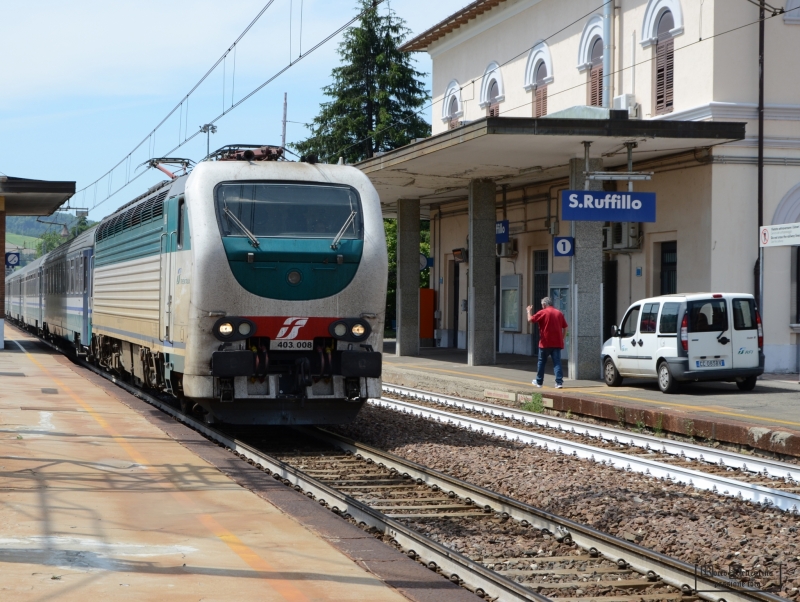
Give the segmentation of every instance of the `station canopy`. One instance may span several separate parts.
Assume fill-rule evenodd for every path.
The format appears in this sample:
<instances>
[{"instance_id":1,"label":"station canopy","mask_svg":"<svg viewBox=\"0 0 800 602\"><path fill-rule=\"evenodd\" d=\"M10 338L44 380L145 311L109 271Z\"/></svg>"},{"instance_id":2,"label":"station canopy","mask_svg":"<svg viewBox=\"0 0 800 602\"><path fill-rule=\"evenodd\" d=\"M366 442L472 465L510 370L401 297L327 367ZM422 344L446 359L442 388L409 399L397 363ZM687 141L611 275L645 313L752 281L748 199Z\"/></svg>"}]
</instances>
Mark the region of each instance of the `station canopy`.
<instances>
[{"instance_id":1,"label":"station canopy","mask_svg":"<svg viewBox=\"0 0 800 602\"><path fill-rule=\"evenodd\" d=\"M4 199L5 216L44 216L52 214L64 203L74 195L76 187L75 182L63 181L44 181L4 176L0 176L0 199Z\"/></svg>"},{"instance_id":2,"label":"station canopy","mask_svg":"<svg viewBox=\"0 0 800 602\"><path fill-rule=\"evenodd\" d=\"M584 157L584 141L591 142L590 157L604 159L604 171L627 170L627 142L637 142L633 157L636 163L743 139L745 135L745 123L650 120L637 120L617 117L621 112L580 106L581 111L572 114L604 115L606 119L565 117L528 118L494 117L483 118L355 164L370 178L380 195L384 216L395 215L397 199L419 198L424 214L431 204L466 198L470 180L487 179L512 187L568 177L570 159Z\"/></svg>"}]
</instances>

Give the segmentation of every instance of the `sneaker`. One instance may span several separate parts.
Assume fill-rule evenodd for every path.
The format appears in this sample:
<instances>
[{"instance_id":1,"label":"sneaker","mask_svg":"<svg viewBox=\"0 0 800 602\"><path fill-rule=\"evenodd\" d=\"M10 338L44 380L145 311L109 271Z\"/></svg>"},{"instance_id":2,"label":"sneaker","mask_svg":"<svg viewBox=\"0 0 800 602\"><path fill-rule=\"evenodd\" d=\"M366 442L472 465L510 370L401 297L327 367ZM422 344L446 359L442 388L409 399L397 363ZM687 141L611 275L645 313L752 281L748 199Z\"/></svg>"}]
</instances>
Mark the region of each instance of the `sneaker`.
<instances>
[{"instance_id":1,"label":"sneaker","mask_svg":"<svg viewBox=\"0 0 800 602\"><path fill-rule=\"evenodd\" d=\"M555 387L557 389L561 389L563 388L563 384L559 384L557 383Z\"/></svg>"},{"instance_id":2,"label":"sneaker","mask_svg":"<svg viewBox=\"0 0 800 602\"><path fill-rule=\"evenodd\" d=\"M536 380L532 380L531 382L533 386L538 387L536 388L541 388L542 386L542 384L538 383Z\"/></svg>"}]
</instances>

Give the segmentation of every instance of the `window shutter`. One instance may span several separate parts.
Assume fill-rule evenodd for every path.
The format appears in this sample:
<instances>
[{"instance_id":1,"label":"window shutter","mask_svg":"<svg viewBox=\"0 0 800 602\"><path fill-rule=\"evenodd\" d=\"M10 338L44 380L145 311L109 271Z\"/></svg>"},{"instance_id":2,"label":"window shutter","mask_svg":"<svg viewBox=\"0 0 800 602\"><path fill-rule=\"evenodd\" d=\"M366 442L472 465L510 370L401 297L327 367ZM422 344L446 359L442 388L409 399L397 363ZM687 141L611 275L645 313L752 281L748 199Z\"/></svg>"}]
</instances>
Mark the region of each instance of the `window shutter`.
<instances>
[{"instance_id":1,"label":"window shutter","mask_svg":"<svg viewBox=\"0 0 800 602\"><path fill-rule=\"evenodd\" d=\"M458 119L452 119L450 120L449 121L449 125L448 129L451 130L456 128L460 126L459 125Z\"/></svg>"},{"instance_id":2,"label":"window shutter","mask_svg":"<svg viewBox=\"0 0 800 602\"><path fill-rule=\"evenodd\" d=\"M487 116L490 117L499 117L500 113L499 106L499 104L492 104L488 107L487 112Z\"/></svg>"},{"instance_id":3,"label":"window shutter","mask_svg":"<svg viewBox=\"0 0 800 602\"><path fill-rule=\"evenodd\" d=\"M602 91L603 69L599 66L593 68L590 72L590 91L589 106L602 106Z\"/></svg>"},{"instance_id":4,"label":"window shutter","mask_svg":"<svg viewBox=\"0 0 800 602\"><path fill-rule=\"evenodd\" d=\"M540 86L536 88L535 97L535 101L534 116L538 118L547 115L547 86Z\"/></svg>"},{"instance_id":5,"label":"window shutter","mask_svg":"<svg viewBox=\"0 0 800 602\"><path fill-rule=\"evenodd\" d=\"M673 39L669 39L658 44L656 50L656 114L664 114L671 113L673 109L674 79L674 43Z\"/></svg>"}]
</instances>

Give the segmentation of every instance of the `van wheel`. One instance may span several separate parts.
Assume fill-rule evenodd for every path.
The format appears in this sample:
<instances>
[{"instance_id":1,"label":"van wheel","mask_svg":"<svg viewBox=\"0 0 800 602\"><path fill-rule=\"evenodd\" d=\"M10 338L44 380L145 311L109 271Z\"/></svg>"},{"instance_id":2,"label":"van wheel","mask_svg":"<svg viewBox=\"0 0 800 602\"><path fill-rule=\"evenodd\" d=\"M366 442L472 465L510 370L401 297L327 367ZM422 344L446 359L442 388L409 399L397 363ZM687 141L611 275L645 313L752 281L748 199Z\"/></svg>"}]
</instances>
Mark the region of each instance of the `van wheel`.
<instances>
[{"instance_id":1,"label":"van wheel","mask_svg":"<svg viewBox=\"0 0 800 602\"><path fill-rule=\"evenodd\" d=\"M678 385L670 371L667 361L663 361L659 364L657 373L658 375L658 386L662 393L674 393L677 391Z\"/></svg>"},{"instance_id":2,"label":"van wheel","mask_svg":"<svg viewBox=\"0 0 800 602\"><path fill-rule=\"evenodd\" d=\"M740 391L751 391L755 388L757 380L757 376L751 376L746 378L742 381L737 381L737 386Z\"/></svg>"},{"instance_id":3,"label":"van wheel","mask_svg":"<svg viewBox=\"0 0 800 602\"><path fill-rule=\"evenodd\" d=\"M604 367L604 380L608 387L617 387L621 385L623 379L616 368L612 359L608 358L605 362Z\"/></svg>"}]
</instances>

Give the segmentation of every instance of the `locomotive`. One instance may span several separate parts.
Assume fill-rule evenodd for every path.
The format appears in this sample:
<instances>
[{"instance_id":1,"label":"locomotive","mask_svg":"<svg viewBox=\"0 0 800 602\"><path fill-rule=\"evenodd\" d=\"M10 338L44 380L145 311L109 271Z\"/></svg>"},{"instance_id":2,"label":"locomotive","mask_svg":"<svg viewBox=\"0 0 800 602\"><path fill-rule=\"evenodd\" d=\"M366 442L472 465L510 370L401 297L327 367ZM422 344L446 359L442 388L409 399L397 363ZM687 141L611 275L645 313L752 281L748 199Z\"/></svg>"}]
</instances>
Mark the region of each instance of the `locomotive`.
<instances>
[{"instance_id":1,"label":"locomotive","mask_svg":"<svg viewBox=\"0 0 800 602\"><path fill-rule=\"evenodd\" d=\"M174 395L184 411L202 414L208 422L259 425L346 423L353 420L367 398L381 396L381 357L387 280L387 254L379 196L364 173L350 166L274 160L282 154L279 147L225 147L179 177L156 165L172 177L149 189L84 233L6 277L6 314L9 320L49 338L74 346L76 353L138 385Z\"/></svg>"}]
</instances>

